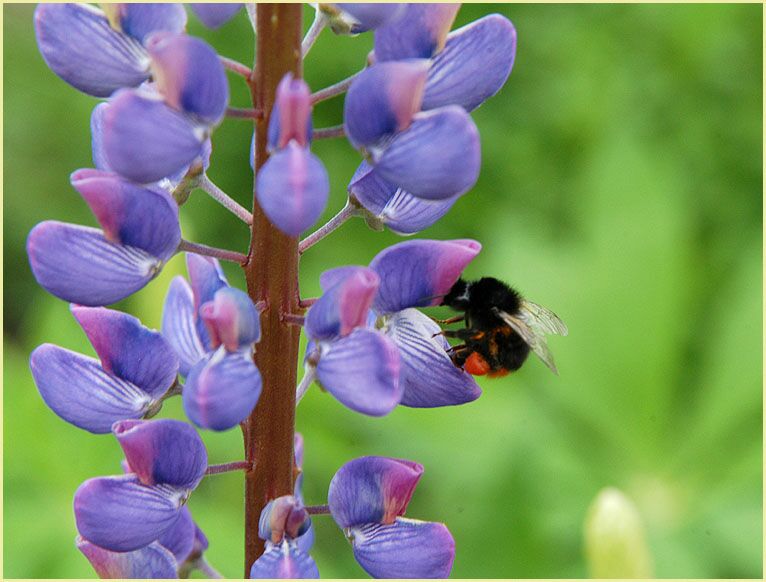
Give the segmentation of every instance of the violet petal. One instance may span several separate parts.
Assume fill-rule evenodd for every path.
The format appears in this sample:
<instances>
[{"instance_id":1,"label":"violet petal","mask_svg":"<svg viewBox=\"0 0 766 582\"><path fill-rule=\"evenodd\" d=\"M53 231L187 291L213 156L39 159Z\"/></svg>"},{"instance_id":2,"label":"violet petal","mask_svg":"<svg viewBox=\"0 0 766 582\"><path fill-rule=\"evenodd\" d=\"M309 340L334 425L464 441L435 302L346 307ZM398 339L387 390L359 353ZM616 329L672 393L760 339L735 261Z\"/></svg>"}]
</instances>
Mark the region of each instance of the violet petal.
<instances>
[{"instance_id":1,"label":"violet petal","mask_svg":"<svg viewBox=\"0 0 766 582\"><path fill-rule=\"evenodd\" d=\"M77 547L86 557L100 578L105 579L172 579L177 577L177 562L172 553L167 549L156 542L131 552L115 552L104 549L78 536L76 543Z\"/></svg>"}]
</instances>

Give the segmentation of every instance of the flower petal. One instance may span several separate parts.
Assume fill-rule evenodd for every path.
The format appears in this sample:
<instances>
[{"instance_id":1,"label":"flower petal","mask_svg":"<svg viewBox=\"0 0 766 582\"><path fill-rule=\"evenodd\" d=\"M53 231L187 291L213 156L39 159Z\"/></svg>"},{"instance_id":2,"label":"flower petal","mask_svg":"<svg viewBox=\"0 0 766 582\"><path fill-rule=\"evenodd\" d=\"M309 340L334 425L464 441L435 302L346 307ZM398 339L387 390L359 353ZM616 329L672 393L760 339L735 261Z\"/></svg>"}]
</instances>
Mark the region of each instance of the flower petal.
<instances>
[{"instance_id":1,"label":"flower petal","mask_svg":"<svg viewBox=\"0 0 766 582\"><path fill-rule=\"evenodd\" d=\"M260 319L260 314L250 298L246 293L238 289L230 287L224 287L217 291L213 300L200 306L200 314L207 327L211 340L211 347L215 349L222 344L227 350L231 352L246 348L259 341L261 336Z\"/></svg>"},{"instance_id":2,"label":"flower petal","mask_svg":"<svg viewBox=\"0 0 766 582\"><path fill-rule=\"evenodd\" d=\"M200 427L217 431L227 430L235 426L249 416L256 404L261 392L262 380L258 370L248 354L225 352L222 348L208 356L193 367L188 376L183 392L184 408L189 419Z\"/></svg>"},{"instance_id":3,"label":"flower petal","mask_svg":"<svg viewBox=\"0 0 766 582\"><path fill-rule=\"evenodd\" d=\"M298 145L305 147L309 145L312 130L310 89L303 79L294 79L292 73L287 73L280 82L277 88L276 99L270 117L268 131L268 145L272 150L284 148L291 140L295 140Z\"/></svg>"},{"instance_id":4,"label":"flower petal","mask_svg":"<svg viewBox=\"0 0 766 582\"><path fill-rule=\"evenodd\" d=\"M317 368L317 378L322 387L328 391L346 406L358 412L372 416L383 416L392 411L401 400L402 388L399 382L399 354L393 343L381 333L365 329L357 329L349 335L339 340L327 344L327 349L322 352Z\"/></svg>"},{"instance_id":5,"label":"flower petal","mask_svg":"<svg viewBox=\"0 0 766 582\"><path fill-rule=\"evenodd\" d=\"M242 3L192 3L189 6L203 24L209 28L218 28L234 17L239 11L243 5Z\"/></svg>"},{"instance_id":6,"label":"flower petal","mask_svg":"<svg viewBox=\"0 0 766 582\"><path fill-rule=\"evenodd\" d=\"M119 421L113 425L112 430L124 452L126 460L130 467L144 485L168 485L182 489L194 489L204 475L207 468L207 454L204 444L194 428L185 422L172 419L132 420Z\"/></svg>"},{"instance_id":7,"label":"flower petal","mask_svg":"<svg viewBox=\"0 0 766 582\"><path fill-rule=\"evenodd\" d=\"M344 126L346 134L353 145L358 148L375 144L386 136L402 130L408 127L413 117L420 109L427 74L430 62L424 58L412 60L382 63L374 65L364 70L354 79L346 95L344 107Z\"/></svg>"},{"instance_id":8,"label":"flower petal","mask_svg":"<svg viewBox=\"0 0 766 582\"><path fill-rule=\"evenodd\" d=\"M184 505L181 509L179 519L167 530L158 538L158 543L173 554L178 564L183 563L191 554L195 544L197 527L193 520L188 506Z\"/></svg>"},{"instance_id":9,"label":"flower petal","mask_svg":"<svg viewBox=\"0 0 766 582\"><path fill-rule=\"evenodd\" d=\"M291 544L286 540L277 546L267 541L265 552L253 563L250 573L250 579L310 578L319 578L319 572L313 559L298 548L296 544Z\"/></svg>"},{"instance_id":10,"label":"flower petal","mask_svg":"<svg viewBox=\"0 0 766 582\"><path fill-rule=\"evenodd\" d=\"M35 382L44 401L56 414L66 421L92 433L102 434L110 432L112 424L117 420L141 418L155 402L149 395L134 385L105 372L97 360L51 344L43 344L34 350L30 358L30 366Z\"/></svg>"},{"instance_id":11,"label":"flower petal","mask_svg":"<svg viewBox=\"0 0 766 582\"><path fill-rule=\"evenodd\" d=\"M86 557L100 578L105 579L171 579L177 577L177 561L169 550L155 542L147 546L131 552L113 552L99 547L78 536L76 543L77 547Z\"/></svg>"},{"instance_id":12,"label":"flower petal","mask_svg":"<svg viewBox=\"0 0 766 582\"><path fill-rule=\"evenodd\" d=\"M344 336L349 334L354 328L366 325L367 315L379 285L379 277L375 272L366 267L341 267L343 271L343 277L338 279L309 310L306 317L305 328L308 335L315 339L325 339L339 335Z\"/></svg>"},{"instance_id":13,"label":"flower petal","mask_svg":"<svg viewBox=\"0 0 766 582\"><path fill-rule=\"evenodd\" d=\"M183 277L177 276L172 280L165 300L162 319L162 333L179 358L179 373L183 376L187 376L191 368L205 356L205 350L198 334L195 322L193 298L191 288Z\"/></svg>"},{"instance_id":14,"label":"flower petal","mask_svg":"<svg viewBox=\"0 0 766 582\"><path fill-rule=\"evenodd\" d=\"M337 471L330 484L328 494L328 502L333 518L342 529L369 523L380 523L389 524L404 513L423 471L422 465L406 460L375 456L366 456L349 461Z\"/></svg>"},{"instance_id":15,"label":"flower petal","mask_svg":"<svg viewBox=\"0 0 766 582\"><path fill-rule=\"evenodd\" d=\"M407 9L403 16L395 21L377 29L375 33L375 57L378 62L411 58L429 58L441 50L443 45L461 4L415 4L407 4Z\"/></svg>"},{"instance_id":16,"label":"flower petal","mask_svg":"<svg viewBox=\"0 0 766 582\"><path fill-rule=\"evenodd\" d=\"M516 49L516 32L511 22L506 18L498 14L491 14L475 21L450 34L443 50L435 58L429 72L423 104L423 111L451 104L460 105L468 111L472 111L500 90L510 74L514 61Z\"/></svg>"},{"instance_id":17,"label":"flower petal","mask_svg":"<svg viewBox=\"0 0 766 582\"><path fill-rule=\"evenodd\" d=\"M432 111L417 114L409 128L393 137L382 151L374 155L374 166L381 177L418 197L429 199L446 199L465 192L473 186L478 178L481 162L479 134L475 124L465 110L457 106L449 106Z\"/></svg>"},{"instance_id":18,"label":"flower petal","mask_svg":"<svg viewBox=\"0 0 766 582\"><path fill-rule=\"evenodd\" d=\"M370 268L377 272L381 280L380 287L373 306L376 311L382 313L390 313L411 307L420 307L438 305L442 296L446 295L466 267L481 249L481 245L475 241L467 239L463 240L441 241L423 239L402 242L381 251L370 263Z\"/></svg>"},{"instance_id":19,"label":"flower petal","mask_svg":"<svg viewBox=\"0 0 766 582\"><path fill-rule=\"evenodd\" d=\"M402 365L400 379L403 385L404 393L401 401L402 405L414 407L432 407L458 405L473 401L481 395L482 391L472 376L454 365L447 352L451 345L440 335L441 329L432 319L416 309L407 309L390 316L386 324L386 332L399 348Z\"/></svg>"},{"instance_id":20,"label":"flower petal","mask_svg":"<svg viewBox=\"0 0 766 582\"><path fill-rule=\"evenodd\" d=\"M262 209L272 223L289 236L297 236L316 222L326 205L329 194L329 178L321 161L306 148L301 147L293 141L270 157L257 174L257 199Z\"/></svg>"},{"instance_id":21,"label":"flower petal","mask_svg":"<svg viewBox=\"0 0 766 582\"><path fill-rule=\"evenodd\" d=\"M98 97L107 97L121 87L136 87L149 78L149 58L143 47L134 39L111 28L103 12L87 4L64 3L60 4L39 4L35 11L35 30L39 48L48 66L67 83L88 94Z\"/></svg>"},{"instance_id":22,"label":"flower petal","mask_svg":"<svg viewBox=\"0 0 766 582\"><path fill-rule=\"evenodd\" d=\"M354 555L359 564L372 576L378 578L448 578L455 556L455 542L445 524L398 518L394 524L388 525L371 524L351 530Z\"/></svg>"},{"instance_id":23,"label":"flower petal","mask_svg":"<svg viewBox=\"0 0 766 582\"><path fill-rule=\"evenodd\" d=\"M154 182L174 174L188 165L203 153L204 129L194 126L188 117L166 105L157 95L129 90L122 90L115 95L103 115L103 147L108 164L114 171L135 182L144 183Z\"/></svg>"},{"instance_id":24,"label":"flower petal","mask_svg":"<svg viewBox=\"0 0 766 582\"><path fill-rule=\"evenodd\" d=\"M40 285L54 295L66 301L91 306L102 306L121 300L142 288L157 275L162 266L162 261L138 248L113 243L107 240L101 231L97 229L54 221L46 221L35 226L30 233L27 242L27 249L33 274Z\"/></svg>"},{"instance_id":25,"label":"flower petal","mask_svg":"<svg viewBox=\"0 0 766 582\"><path fill-rule=\"evenodd\" d=\"M83 538L107 550L123 552L136 550L152 543L174 524L180 515L181 495L171 488L148 487L140 483L135 475L125 475L117 477L103 477L86 480L77 490L74 497L74 511L78 531Z\"/></svg>"},{"instance_id":26,"label":"flower petal","mask_svg":"<svg viewBox=\"0 0 766 582\"><path fill-rule=\"evenodd\" d=\"M169 3L148 3L140 4L127 3L120 5L119 24L123 32L143 43L148 35L156 31L181 32L186 28L187 16L182 5Z\"/></svg>"},{"instance_id":27,"label":"flower petal","mask_svg":"<svg viewBox=\"0 0 766 582\"><path fill-rule=\"evenodd\" d=\"M397 21L404 13L406 4L400 3L341 3L332 5L347 15L353 20L350 27L350 34L356 34L377 28L389 22Z\"/></svg>"}]
</instances>

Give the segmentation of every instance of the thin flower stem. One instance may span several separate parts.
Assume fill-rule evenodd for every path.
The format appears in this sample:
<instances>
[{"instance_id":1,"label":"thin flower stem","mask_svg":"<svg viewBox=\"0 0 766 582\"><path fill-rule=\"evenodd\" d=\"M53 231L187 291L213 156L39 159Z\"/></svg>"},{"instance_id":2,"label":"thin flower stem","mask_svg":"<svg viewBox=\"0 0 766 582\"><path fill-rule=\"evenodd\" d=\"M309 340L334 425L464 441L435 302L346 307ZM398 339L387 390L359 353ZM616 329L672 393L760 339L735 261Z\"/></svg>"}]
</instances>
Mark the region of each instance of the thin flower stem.
<instances>
[{"instance_id":1,"label":"thin flower stem","mask_svg":"<svg viewBox=\"0 0 766 582\"><path fill-rule=\"evenodd\" d=\"M250 108L245 108L227 107L225 114L226 116L232 118L238 118L250 120L259 119L263 119L263 111L258 110Z\"/></svg>"},{"instance_id":2,"label":"thin flower stem","mask_svg":"<svg viewBox=\"0 0 766 582\"><path fill-rule=\"evenodd\" d=\"M238 252L209 246L192 242L182 239L177 251L189 252L237 263L241 265L245 264L247 260L247 256Z\"/></svg>"},{"instance_id":3,"label":"thin flower stem","mask_svg":"<svg viewBox=\"0 0 766 582\"><path fill-rule=\"evenodd\" d=\"M359 210L348 201L343 209L326 223L299 243L299 253L303 253L332 232L338 228L350 218L359 214Z\"/></svg>"},{"instance_id":4,"label":"thin flower stem","mask_svg":"<svg viewBox=\"0 0 766 582\"><path fill-rule=\"evenodd\" d=\"M361 72L357 72L349 77L316 92L311 95L311 103L314 104L331 98L346 92L354 80Z\"/></svg>"},{"instance_id":5,"label":"thin flower stem","mask_svg":"<svg viewBox=\"0 0 766 582\"><path fill-rule=\"evenodd\" d=\"M335 126L329 127L324 128L314 129L312 133L312 139L320 139L340 137L345 137L345 131L343 125L339 125Z\"/></svg>"},{"instance_id":6,"label":"thin flower stem","mask_svg":"<svg viewBox=\"0 0 766 582\"><path fill-rule=\"evenodd\" d=\"M217 186L208 178L206 174L201 174L197 180L197 185L206 192L214 199L248 225L252 225L252 215L249 211L234 200L227 194Z\"/></svg>"},{"instance_id":7,"label":"thin flower stem","mask_svg":"<svg viewBox=\"0 0 766 582\"><path fill-rule=\"evenodd\" d=\"M313 21L302 42L301 47L302 57L305 58L314 44L320 34L327 24L327 18L323 12L317 7Z\"/></svg>"},{"instance_id":8,"label":"thin flower stem","mask_svg":"<svg viewBox=\"0 0 766 582\"><path fill-rule=\"evenodd\" d=\"M228 472L243 470L247 470L252 467L251 463L247 461L238 461L234 462L213 465L209 465L204 475L213 475Z\"/></svg>"},{"instance_id":9,"label":"thin flower stem","mask_svg":"<svg viewBox=\"0 0 766 582\"><path fill-rule=\"evenodd\" d=\"M307 366L304 375L296 389L296 407L300 402L303 397L306 393L316 377L315 368L314 366Z\"/></svg>"},{"instance_id":10,"label":"thin flower stem","mask_svg":"<svg viewBox=\"0 0 766 582\"><path fill-rule=\"evenodd\" d=\"M252 70L248 66L233 59L227 57L219 56L220 59L225 69L229 70L249 80L252 74Z\"/></svg>"},{"instance_id":11,"label":"thin flower stem","mask_svg":"<svg viewBox=\"0 0 766 582\"><path fill-rule=\"evenodd\" d=\"M204 557L200 557L196 563L196 567L202 572L209 578L216 579L222 579L225 577L220 573L207 562Z\"/></svg>"},{"instance_id":12,"label":"thin flower stem","mask_svg":"<svg viewBox=\"0 0 766 582\"><path fill-rule=\"evenodd\" d=\"M325 504L326 505L305 506L304 508L309 515L319 515L330 514L330 510L329 505Z\"/></svg>"},{"instance_id":13,"label":"thin flower stem","mask_svg":"<svg viewBox=\"0 0 766 582\"><path fill-rule=\"evenodd\" d=\"M283 313L282 316L282 320L287 323L298 326L303 326L305 323L305 316L289 313Z\"/></svg>"}]
</instances>

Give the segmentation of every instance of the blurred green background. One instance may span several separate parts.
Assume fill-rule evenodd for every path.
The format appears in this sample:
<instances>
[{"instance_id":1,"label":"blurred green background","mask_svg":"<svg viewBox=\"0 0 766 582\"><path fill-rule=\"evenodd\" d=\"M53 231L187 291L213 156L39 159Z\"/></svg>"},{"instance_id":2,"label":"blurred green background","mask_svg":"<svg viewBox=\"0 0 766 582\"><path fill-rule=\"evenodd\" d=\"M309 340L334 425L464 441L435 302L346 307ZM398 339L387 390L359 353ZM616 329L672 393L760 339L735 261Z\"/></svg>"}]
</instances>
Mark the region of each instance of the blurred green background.
<instances>
[{"instance_id":1,"label":"blurred green background","mask_svg":"<svg viewBox=\"0 0 766 582\"><path fill-rule=\"evenodd\" d=\"M615 485L633 499L645 524L657 577L762 577L762 7L758 5L465 5L458 16L456 27L492 11L504 12L517 26L519 41L515 68L503 91L473 114L482 136L483 166L480 181L441 222L418 236L433 238L476 238L485 246L465 275L502 277L563 317L571 336L551 341L561 375L557 379L536 360L508 378L483 381L484 396L467 406L432 410L399 409L381 420L353 414L329 396L312 389L298 409L298 427L306 439L305 488L307 503L324 503L329 479L343 462L366 453L411 458L427 467L407 515L446 522L458 542L453 577L585 577L588 571L583 551L583 526L588 506L602 487ZM93 436L64 423L44 406L29 375L28 354L42 341L88 353L93 352L64 304L35 285L23 247L30 227L46 218L95 225L89 210L67 181L72 170L91 165L88 120L96 101L67 86L48 70L35 47L31 5L4 5L4 300L4 577L92 577L94 572L75 548L71 498L78 484L92 476L119 473L120 450L112 436ZM242 576L242 488L239 474L207 478L189 501L194 515L211 540L209 560L228 577ZM401 239L392 234L371 232L357 219L305 255L300 280L305 297L318 293L318 275L327 268L348 263L366 264L379 250ZM215 135L210 177L245 205L250 200L249 127L244 121L226 121ZM306 80L316 90L358 70L371 46L370 35L341 39L325 31L306 61ZM198 191L181 213L186 238L242 251L249 237L242 225ZM327 518L317 517L315 557L323 577L363 577L340 530ZM324 219L340 209L359 156L344 140L326 140L313 146L331 174L332 194ZM225 55L252 62L252 35L244 13L217 32L206 31L190 16L189 32L203 36ZM171 276L184 272L183 259L176 257L153 284L117 306L158 328L164 294ZM242 458L239 431L203 434L213 463ZM313 121L318 128L341 122L342 98L318 105ZM247 106L244 84L232 77L233 105ZM226 265L232 284L243 286L242 274ZM180 416L179 402L171 402L165 412Z\"/></svg>"}]
</instances>

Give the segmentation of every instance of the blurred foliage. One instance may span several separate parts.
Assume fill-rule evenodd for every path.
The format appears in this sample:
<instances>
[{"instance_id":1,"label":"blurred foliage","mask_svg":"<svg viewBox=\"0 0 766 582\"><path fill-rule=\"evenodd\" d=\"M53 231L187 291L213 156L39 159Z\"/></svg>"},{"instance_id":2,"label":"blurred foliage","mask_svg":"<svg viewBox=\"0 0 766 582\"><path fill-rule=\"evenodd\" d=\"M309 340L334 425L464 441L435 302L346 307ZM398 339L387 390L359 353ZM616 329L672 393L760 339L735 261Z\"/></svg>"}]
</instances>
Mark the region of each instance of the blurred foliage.
<instances>
[{"instance_id":1,"label":"blurred foliage","mask_svg":"<svg viewBox=\"0 0 766 582\"><path fill-rule=\"evenodd\" d=\"M298 410L298 428L306 436L306 502L324 503L329 479L342 463L359 455L378 454L415 459L427 467L407 515L447 522L457 541L454 577L585 577L582 531L587 509L602 487L617 486L634 500L645 524L657 577L762 577L762 7L757 5L465 5L458 16L458 26L496 9L510 16L520 33L516 66L504 90L473 114L482 136L483 170L477 186L422 238L477 238L485 247L465 275L502 277L562 316L572 330L568 338L551 340L561 374L557 379L535 360L511 377L483 382L484 396L466 407L431 410L399 409L383 420L354 415L328 396L312 389ZM94 574L75 546L71 494L86 477L118 473L119 447L111 436L92 436L59 420L42 404L28 371L28 353L42 341L92 353L66 306L35 285L23 246L32 225L47 218L93 225L89 210L67 181L72 170L91 165L88 118L96 101L73 90L48 71L33 41L32 5L5 5L4 342L4 560L6 577L90 577ZM189 504L211 541L209 560L227 576L242 576L242 476L229 474L204 480ZM390 233L372 233L357 219L304 256L301 278L303 296L317 294L319 272L346 263L366 264L380 249L401 239ZM249 126L237 120L224 123L215 136L211 178L246 205L250 202ZM371 46L370 35L340 39L325 31L306 61L306 79L316 90L358 70ZM247 248L247 230L200 192L182 210L186 238L232 249ZM315 558L324 577L363 576L340 532L328 518L317 517ZM325 219L338 210L359 157L343 140L327 140L314 145L331 174L332 193ZM189 28L228 56L252 62L252 35L244 13L218 31L204 31L192 16ZM185 271L177 256L155 283L117 306L158 328L165 289L172 276ZM203 434L213 463L241 458L240 433ZM338 124L342 115L341 98L317 106L315 127ZM232 77L234 106L248 105L244 84ZM227 265L232 283L242 285L241 272ZM181 416L179 402L171 402L166 413Z\"/></svg>"}]
</instances>

